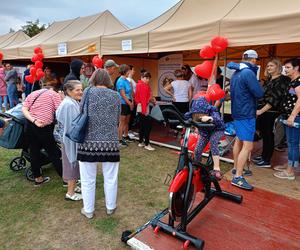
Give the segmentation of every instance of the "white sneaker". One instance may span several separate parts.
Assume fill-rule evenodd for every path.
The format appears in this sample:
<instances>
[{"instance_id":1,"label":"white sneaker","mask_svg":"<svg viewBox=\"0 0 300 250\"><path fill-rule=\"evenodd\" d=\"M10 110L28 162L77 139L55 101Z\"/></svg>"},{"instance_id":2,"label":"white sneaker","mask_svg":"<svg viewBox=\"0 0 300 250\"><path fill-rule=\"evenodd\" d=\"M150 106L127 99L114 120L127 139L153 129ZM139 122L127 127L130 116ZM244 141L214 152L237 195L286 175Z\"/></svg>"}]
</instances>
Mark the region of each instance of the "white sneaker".
<instances>
[{"instance_id":1,"label":"white sneaker","mask_svg":"<svg viewBox=\"0 0 300 250\"><path fill-rule=\"evenodd\" d=\"M85 216L86 218L91 219L93 218L94 214L92 213L88 213L84 211L84 208L81 209L81 214Z\"/></svg>"},{"instance_id":2,"label":"white sneaker","mask_svg":"<svg viewBox=\"0 0 300 250\"><path fill-rule=\"evenodd\" d=\"M145 147L145 144L144 143L140 143L139 142L138 147Z\"/></svg>"},{"instance_id":3,"label":"white sneaker","mask_svg":"<svg viewBox=\"0 0 300 250\"><path fill-rule=\"evenodd\" d=\"M135 135L131 132L129 132L128 135L130 139L134 139Z\"/></svg>"},{"instance_id":4,"label":"white sneaker","mask_svg":"<svg viewBox=\"0 0 300 250\"><path fill-rule=\"evenodd\" d=\"M150 151L152 151L156 149L154 148L149 144L150 145L145 146L144 148Z\"/></svg>"}]
</instances>

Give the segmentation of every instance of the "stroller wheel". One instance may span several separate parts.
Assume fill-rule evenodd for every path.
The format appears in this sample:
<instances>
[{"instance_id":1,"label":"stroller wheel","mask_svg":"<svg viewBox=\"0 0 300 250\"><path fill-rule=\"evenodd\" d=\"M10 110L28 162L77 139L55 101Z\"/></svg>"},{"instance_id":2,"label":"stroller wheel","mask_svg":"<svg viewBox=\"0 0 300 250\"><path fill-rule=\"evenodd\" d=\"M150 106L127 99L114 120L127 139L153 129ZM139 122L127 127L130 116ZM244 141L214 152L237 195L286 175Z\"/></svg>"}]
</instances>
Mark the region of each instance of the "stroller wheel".
<instances>
[{"instance_id":1,"label":"stroller wheel","mask_svg":"<svg viewBox=\"0 0 300 250\"><path fill-rule=\"evenodd\" d=\"M32 171L30 167L28 167L27 169L26 167L25 174L25 175L27 179L28 180L33 182L35 179Z\"/></svg>"},{"instance_id":2,"label":"stroller wheel","mask_svg":"<svg viewBox=\"0 0 300 250\"><path fill-rule=\"evenodd\" d=\"M26 166L26 162L25 158L21 157L17 157L13 159L10 163L10 169L14 171L19 171L25 168Z\"/></svg>"}]
</instances>

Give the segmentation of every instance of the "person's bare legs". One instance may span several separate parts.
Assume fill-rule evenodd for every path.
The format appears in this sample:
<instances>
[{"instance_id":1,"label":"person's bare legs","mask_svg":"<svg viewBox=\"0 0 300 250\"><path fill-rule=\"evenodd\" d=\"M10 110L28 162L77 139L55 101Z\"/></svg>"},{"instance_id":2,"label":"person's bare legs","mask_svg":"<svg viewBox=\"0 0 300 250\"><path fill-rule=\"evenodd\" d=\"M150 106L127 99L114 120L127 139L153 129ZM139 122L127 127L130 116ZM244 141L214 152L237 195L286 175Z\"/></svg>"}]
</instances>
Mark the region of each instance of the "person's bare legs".
<instances>
[{"instance_id":1,"label":"person's bare legs","mask_svg":"<svg viewBox=\"0 0 300 250\"><path fill-rule=\"evenodd\" d=\"M119 125L118 132L119 136L119 140L123 140L122 139L124 128L126 121L126 116L122 115L120 116Z\"/></svg>"},{"instance_id":2,"label":"person's bare legs","mask_svg":"<svg viewBox=\"0 0 300 250\"><path fill-rule=\"evenodd\" d=\"M236 177L242 176L243 174L243 169L249 158L249 156L253 148L253 142L247 141L242 141L242 148L239 154L238 155L236 165L237 172L236 173Z\"/></svg>"},{"instance_id":3,"label":"person's bare legs","mask_svg":"<svg viewBox=\"0 0 300 250\"><path fill-rule=\"evenodd\" d=\"M76 180L69 180L67 182L68 184L68 188L67 193L71 196L73 196L75 192L74 189L75 191L76 185Z\"/></svg>"},{"instance_id":4,"label":"person's bare legs","mask_svg":"<svg viewBox=\"0 0 300 250\"><path fill-rule=\"evenodd\" d=\"M124 129L123 133L126 138L128 136L128 132L130 119L130 115L127 115L125 120Z\"/></svg>"},{"instance_id":5,"label":"person's bare legs","mask_svg":"<svg viewBox=\"0 0 300 250\"><path fill-rule=\"evenodd\" d=\"M237 138L236 138L233 149L233 155L234 163L234 167L236 170L237 160L238 162L238 157L243 145L242 141L241 141Z\"/></svg>"},{"instance_id":6,"label":"person's bare legs","mask_svg":"<svg viewBox=\"0 0 300 250\"><path fill-rule=\"evenodd\" d=\"M214 155L212 156L214 165L214 170L216 170L220 171L220 159L219 155Z\"/></svg>"}]
</instances>

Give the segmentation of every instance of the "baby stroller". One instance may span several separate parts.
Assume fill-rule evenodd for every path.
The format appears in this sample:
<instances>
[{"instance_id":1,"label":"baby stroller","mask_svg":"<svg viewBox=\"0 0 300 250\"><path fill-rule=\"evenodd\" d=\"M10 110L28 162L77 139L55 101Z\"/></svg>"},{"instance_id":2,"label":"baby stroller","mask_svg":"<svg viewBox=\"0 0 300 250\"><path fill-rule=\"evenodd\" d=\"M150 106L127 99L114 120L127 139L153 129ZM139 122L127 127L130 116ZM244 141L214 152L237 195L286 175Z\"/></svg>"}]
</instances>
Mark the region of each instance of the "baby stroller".
<instances>
[{"instance_id":1,"label":"baby stroller","mask_svg":"<svg viewBox=\"0 0 300 250\"><path fill-rule=\"evenodd\" d=\"M27 119L23 116L22 109L22 104L18 104L17 106L4 113L0 112L0 117L7 118L11 118L8 125L4 130L2 135L0 137L0 146L9 149L22 149L21 156L16 157L12 159L9 166L11 170L15 171L19 171L25 169L25 174L26 178L30 181L34 181L34 177L31 170L31 166L27 166L26 168L27 162L31 163L30 157L27 138L25 136L25 119ZM42 165L47 165L45 164L51 163L45 150L40 151L42 161Z\"/></svg>"},{"instance_id":2,"label":"baby stroller","mask_svg":"<svg viewBox=\"0 0 300 250\"><path fill-rule=\"evenodd\" d=\"M230 151L232 150L234 142L235 142L236 138L236 133L233 122L229 122L225 123L225 132L224 130L225 138L222 140L221 140L219 144L220 156L224 156L226 154Z\"/></svg>"}]
</instances>

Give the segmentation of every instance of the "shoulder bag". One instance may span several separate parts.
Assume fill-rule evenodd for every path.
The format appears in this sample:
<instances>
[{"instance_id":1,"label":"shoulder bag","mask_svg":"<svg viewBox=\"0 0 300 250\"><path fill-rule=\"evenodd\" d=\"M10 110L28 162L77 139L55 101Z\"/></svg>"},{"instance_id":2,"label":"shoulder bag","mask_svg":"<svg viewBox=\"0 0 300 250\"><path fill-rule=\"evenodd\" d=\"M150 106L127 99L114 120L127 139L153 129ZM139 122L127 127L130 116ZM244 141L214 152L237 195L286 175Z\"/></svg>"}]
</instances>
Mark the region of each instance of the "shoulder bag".
<instances>
[{"instance_id":1,"label":"shoulder bag","mask_svg":"<svg viewBox=\"0 0 300 250\"><path fill-rule=\"evenodd\" d=\"M78 143L83 143L85 138L86 131L88 120L88 114L89 92L91 88L90 86L88 90L87 90L83 105L80 113L72 122L70 127L67 133L66 134L67 137L71 140Z\"/></svg>"}]
</instances>

